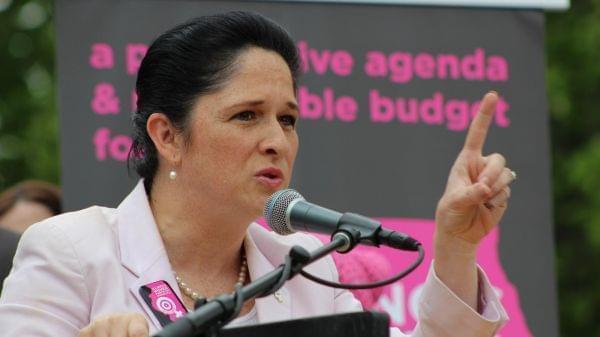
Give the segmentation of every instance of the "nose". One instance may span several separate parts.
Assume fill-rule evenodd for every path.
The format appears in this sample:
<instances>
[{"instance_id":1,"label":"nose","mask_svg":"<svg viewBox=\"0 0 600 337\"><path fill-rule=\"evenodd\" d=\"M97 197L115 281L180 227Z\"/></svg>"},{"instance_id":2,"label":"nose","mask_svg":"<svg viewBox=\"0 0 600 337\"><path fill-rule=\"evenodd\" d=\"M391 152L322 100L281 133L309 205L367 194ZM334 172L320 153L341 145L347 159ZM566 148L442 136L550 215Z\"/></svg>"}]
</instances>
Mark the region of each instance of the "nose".
<instances>
[{"instance_id":1,"label":"nose","mask_svg":"<svg viewBox=\"0 0 600 337\"><path fill-rule=\"evenodd\" d=\"M290 149L290 141L286 132L278 120L275 118L269 121L262 132L263 132L263 137L259 145L259 148L261 153L273 156L284 156Z\"/></svg>"}]
</instances>

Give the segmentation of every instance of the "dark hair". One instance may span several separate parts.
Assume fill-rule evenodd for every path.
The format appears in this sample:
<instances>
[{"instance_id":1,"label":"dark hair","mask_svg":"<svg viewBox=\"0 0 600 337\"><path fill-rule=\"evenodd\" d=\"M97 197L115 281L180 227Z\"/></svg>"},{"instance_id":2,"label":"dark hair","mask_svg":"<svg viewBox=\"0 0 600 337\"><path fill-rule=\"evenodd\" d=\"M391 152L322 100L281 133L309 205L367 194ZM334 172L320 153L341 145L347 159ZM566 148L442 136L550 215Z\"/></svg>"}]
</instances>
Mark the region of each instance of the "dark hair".
<instances>
[{"instance_id":1,"label":"dark hair","mask_svg":"<svg viewBox=\"0 0 600 337\"><path fill-rule=\"evenodd\" d=\"M53 215L57 215L62 213L61 193L59 188L53 184L41 181L24 181L4 191L0 196L0 216L4 215L20 201L29 201L41 204L48 208Z\"/></svg>"},{"instance_id":2,"label":"dark hair","mask_svg":"<svg viewBox=\"0 0 600 337\"><path fill-rule=\"evenodd\" d=\"M136 82L137 110L133 115L133 144L129 156L129 161L141 177L145 179L145 187L149 194L158 165L157 149L146 131L146 124L150 115L156 112L164 113L179 131L185 132L190 111L198 97L216 90L230 77L234 70L235 62L240 53L251 47L258 47L278 53L285 61L290 69L295 88L299 70L299 59L296 47L290 35L279 25L259 14L247 12L231 12L223 14L199 17L178 26L160 35L149 48L141 64Z\"/></svg>"}]
</instances>

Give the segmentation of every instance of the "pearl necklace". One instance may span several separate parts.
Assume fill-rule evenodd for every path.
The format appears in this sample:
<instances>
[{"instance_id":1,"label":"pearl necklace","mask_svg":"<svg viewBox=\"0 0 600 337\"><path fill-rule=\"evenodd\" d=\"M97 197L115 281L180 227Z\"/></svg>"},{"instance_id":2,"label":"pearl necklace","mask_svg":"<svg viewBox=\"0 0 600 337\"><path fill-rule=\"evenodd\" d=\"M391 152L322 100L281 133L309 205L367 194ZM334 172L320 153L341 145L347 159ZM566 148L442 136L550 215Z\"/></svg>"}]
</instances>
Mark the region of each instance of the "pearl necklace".
<instances>
[{"instance_id":1,"label":"pearl necklace","mask_svg":"<svg viewBox=\"0 0 600 337\"><path fill-rule=\"evenodd\" d=\"M174 271L175 279L180 289L183 293L185 295L192 299L195 302L201 298L200 294L189 287L179 275ZM236 285L242 285L245 283L247 275L247 262L244 251L242 254L242 260L237 280Z\"/></svg>"}]
</instances>

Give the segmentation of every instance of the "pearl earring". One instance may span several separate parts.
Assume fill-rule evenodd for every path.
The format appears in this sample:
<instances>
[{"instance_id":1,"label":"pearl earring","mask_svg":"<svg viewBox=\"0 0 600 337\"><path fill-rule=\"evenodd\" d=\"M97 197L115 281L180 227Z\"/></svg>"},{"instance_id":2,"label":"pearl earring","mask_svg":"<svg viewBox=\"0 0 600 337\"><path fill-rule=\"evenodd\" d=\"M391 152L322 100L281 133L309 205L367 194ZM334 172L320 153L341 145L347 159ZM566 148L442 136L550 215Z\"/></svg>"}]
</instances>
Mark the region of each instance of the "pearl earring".
<instances>
[{"instance_id":1,"label":"pearl earring","mask_svg":"<svg viewBox=\"0 0 600 337\"><path fill-rule=\"evenodd\" d=\"M171 170L169 173L169 179L171 180L175 180L177 177L177 172L175 170Z\"/></svg>"}]
</instances>

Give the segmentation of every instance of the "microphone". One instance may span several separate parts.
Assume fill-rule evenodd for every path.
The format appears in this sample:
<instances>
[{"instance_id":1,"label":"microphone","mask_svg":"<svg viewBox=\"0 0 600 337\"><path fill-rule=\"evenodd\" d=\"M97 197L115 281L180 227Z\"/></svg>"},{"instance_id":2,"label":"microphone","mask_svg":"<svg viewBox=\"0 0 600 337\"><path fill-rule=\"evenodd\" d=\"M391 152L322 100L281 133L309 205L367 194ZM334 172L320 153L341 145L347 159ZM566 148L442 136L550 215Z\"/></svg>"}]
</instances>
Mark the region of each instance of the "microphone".
<instances>
[{"instance_id":1,"label":"microphone","mask_svg":"<svg viewBox=\"0 0 600 337\"><path fill-rule=\"evenodd\" d=\"M351 235L358 243L374 246L384 245L402 250L417 251L421 244L416 240L403 233L389 230L382 228L381 223L367 217L353 213L342 213L319 206L306 201L301 194L292 189L284 189L276 192L270 196L265 205L264 212L264 218L273 231L281 235L288 235L298 231L314 232L325 234L333 234L340 231L344 231Z\"/></svg>"}]
</instances>

